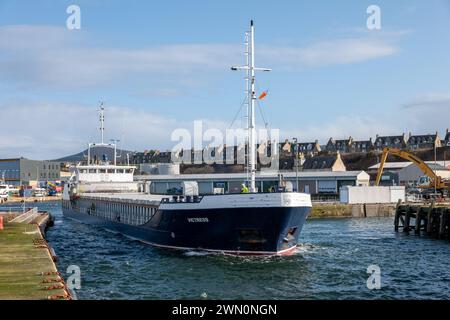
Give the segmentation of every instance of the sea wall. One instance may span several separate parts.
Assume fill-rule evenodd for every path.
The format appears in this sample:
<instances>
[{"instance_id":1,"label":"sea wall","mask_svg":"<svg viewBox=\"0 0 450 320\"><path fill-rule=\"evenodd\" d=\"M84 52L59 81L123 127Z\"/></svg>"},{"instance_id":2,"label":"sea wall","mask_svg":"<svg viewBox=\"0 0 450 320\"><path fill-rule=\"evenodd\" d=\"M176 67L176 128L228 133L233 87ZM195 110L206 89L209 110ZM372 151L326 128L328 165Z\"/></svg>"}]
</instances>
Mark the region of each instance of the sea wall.
<instances>
[{"instance_id":1,"label":"sea wall","mask_svg":"<svg viewBox=\"0 0 450 320\"><path fill-rule=\"evenodd\" d=\"M330 203L313 203L313 205L311 213L310 218L349 218L382 217L389 217L394 216L396 204L352 204Z\"/></svg>"}]
</instances>

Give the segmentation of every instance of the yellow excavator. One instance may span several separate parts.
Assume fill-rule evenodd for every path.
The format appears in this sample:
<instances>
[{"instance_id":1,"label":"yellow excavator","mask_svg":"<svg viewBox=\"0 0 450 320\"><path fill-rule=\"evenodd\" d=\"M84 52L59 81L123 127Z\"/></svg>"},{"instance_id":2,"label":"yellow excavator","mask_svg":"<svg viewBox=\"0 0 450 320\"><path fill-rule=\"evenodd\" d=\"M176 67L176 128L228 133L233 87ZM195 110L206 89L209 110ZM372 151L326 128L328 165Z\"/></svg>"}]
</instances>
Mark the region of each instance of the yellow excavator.
<instances>
[{"instance_id":1,"label":"yellow excavator","mask_svg":"<svg viewBox=\"0 0 450 320\"><path fill-rule=\"evenodd\" d=\"M430 182L425 185L421 185L420 187L425 188L435 188L442 193L446 190L450 190L450 181L442 179L441 177L436 175L434 171L422 160L411 153L410 152L394 148L387 148L389 147L383 149L380 166L378 170L376 181L375 185L378 186L380 182L384 167L386 161L389 154L397 156L413 163L418 167L419 167L424 174L429 177L428 181Z\"/></svg>"}]
</instances>

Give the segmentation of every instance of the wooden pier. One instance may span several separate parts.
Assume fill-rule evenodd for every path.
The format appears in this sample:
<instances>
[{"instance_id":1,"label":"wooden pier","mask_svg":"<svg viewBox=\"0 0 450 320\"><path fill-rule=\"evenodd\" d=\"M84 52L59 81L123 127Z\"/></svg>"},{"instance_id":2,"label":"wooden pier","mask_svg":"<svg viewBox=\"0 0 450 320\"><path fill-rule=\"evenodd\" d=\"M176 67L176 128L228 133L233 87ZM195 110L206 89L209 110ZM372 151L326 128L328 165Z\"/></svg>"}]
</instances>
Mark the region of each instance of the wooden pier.
<instances>
[{"instance_id":1,"label":"wooden pier","mask_svg":"<svg viewBox=\"0 0 450 320\"><path fill-rule=\"evenodd\" d=\"M450 205L437 205L434 201L428 205L411 205L398 203L395 212L394 226L397 233L400 230L407 233L414 231L414 233L418 235L425 234L434 238L446 240L450 240Z\"/></svg>"},{"instance_id":2,"label":"wooden pier","mask_svg":"<svg viewBox=\"0 0 450 320\"><path fill-rule=\"evenodd\" d=\"M50 221L50 215L45 212L40 212L35 209L31 209L23 213L6 212L0 214L3 221L3 229L0 228L0 300L32 300L36 299L55 300L65 300L72 298L63 279L56 268L55 261L55 256L43 235L46 227Z\"/></svg>"}]
</instances>

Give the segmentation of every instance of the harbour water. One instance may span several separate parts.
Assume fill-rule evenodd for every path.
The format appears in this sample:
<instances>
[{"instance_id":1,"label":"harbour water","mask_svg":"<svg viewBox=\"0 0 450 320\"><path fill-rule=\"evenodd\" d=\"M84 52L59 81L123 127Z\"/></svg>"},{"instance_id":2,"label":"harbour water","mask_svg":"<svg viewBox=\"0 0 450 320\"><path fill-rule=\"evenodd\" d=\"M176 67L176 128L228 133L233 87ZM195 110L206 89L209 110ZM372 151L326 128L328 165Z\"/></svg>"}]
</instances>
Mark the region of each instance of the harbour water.
<instances>
[{"instance_id":1,"label":"harbour water","mask_svg":"<svg viewBox=\"0 0 450 320\"><path fill-rule=\"evenodd\" d=\"M48 230L47 239L58 255L58 267L64 277L69 276L65 272L69 265L78 265L81 270L81 289L76 291L78 299L318 299L450 299L450 246L447 242L393 232L393 218L341 219L308 220L300 237L301 243L296 253L289 257L254 258L225 256L200 252L177 252L158 249L110 232L79 223L63 217L60 202L38 203L38 208L50 211L55 216L55 226ZM368 290L366 283L368 277L367 268L371 265L378 265L381 270L381 290Z\"/></svg>"}]
</instances>

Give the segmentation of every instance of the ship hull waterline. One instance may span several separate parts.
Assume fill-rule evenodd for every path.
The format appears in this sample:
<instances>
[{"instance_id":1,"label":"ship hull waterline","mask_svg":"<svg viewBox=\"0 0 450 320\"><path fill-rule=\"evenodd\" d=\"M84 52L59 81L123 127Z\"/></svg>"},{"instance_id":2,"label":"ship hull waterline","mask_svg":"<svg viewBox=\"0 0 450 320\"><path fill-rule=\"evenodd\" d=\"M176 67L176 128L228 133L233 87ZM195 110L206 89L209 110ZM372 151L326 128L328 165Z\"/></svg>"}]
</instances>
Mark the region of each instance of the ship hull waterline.
<instances>
[{"instance_id":1,"label":"ship hull waterline","mask_svg":"<svg viewBox=\"0 0 450 320\"><path fill-rule=\"evenodd\" d=\"M231 255L260 256L287 255L293 254L297 248L298 240L304 224L310 212L311 207L271 207L267 208L243 208L198 210L191 212L184 210L159 210L147 223L137 226L118 222L68 208L63 208L64 216L74 220L107 230L115 232L155 247L186 251L198 251L211 252Z\"/></svg>"}]
</instances>

